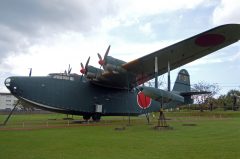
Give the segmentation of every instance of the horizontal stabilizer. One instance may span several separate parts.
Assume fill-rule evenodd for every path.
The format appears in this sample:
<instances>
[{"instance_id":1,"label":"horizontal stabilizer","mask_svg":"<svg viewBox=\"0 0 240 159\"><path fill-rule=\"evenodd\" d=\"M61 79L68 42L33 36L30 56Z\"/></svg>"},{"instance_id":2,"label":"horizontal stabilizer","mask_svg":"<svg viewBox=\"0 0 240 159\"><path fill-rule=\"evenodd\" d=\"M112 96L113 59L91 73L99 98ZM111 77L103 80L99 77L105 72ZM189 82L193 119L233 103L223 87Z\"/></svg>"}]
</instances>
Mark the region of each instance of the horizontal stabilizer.
<instances>
[{"instance_id":1,"label":"horizontal stabilizer","mask_svg":"<svg viewBox=\"0 0 240 159\"><path fill-rule=\"evenodd\" d=\"M183 96L187 96L198 95L205 94L209 94L212 92L204 91L194 91L196 92L192 91L190 92L181 92L180 95Z\"/></svg>"}]
</instances>

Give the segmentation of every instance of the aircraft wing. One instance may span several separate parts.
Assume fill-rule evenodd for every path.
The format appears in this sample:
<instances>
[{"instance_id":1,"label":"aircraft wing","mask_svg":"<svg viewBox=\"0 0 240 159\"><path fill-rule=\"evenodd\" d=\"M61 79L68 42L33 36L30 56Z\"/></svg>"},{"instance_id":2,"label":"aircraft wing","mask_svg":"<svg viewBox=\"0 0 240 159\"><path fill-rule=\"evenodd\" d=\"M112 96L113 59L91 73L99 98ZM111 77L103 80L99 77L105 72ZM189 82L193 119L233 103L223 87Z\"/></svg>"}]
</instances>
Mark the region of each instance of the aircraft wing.
<instances>
[{"instance_id":1,"label":"aircraft wing","mask_svg":"<svg viewBox=\"0 0 240 159\"><path fill-rule=\"evenodd\" d=\"M117 73L119 74L109 73L103 74L101 78L102 78L103 85L107 85L110 83L114 86L118 86L122 87L123 86L132 88L137 86L145 82L154 78L155 62L155 57L159 58L158 59L158 75L161 75L167 72L168 68L168 61L170 64L171 70L186 64L227 46L236 42L240 39L240 24L226 24L209 30L184 40L176 43L165 48L161 49L132 61L122 65L122 68L128 73Z\"/></svg>"}]
</instances>

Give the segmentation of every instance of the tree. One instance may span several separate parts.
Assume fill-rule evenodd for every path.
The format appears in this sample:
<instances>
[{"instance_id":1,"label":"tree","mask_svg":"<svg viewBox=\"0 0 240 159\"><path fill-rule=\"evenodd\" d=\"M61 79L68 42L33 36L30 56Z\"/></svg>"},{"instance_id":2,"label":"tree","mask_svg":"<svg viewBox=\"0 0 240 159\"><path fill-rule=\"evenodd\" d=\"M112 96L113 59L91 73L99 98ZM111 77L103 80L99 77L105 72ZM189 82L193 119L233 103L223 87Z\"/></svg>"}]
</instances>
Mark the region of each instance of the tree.
<instances>
[{"instance_id":1,"label":"tree","mask_svg":"<svg viewBox=\"0 0 240 159\"><path fill-rule=\"evenodd\" d=\"M219 104L225 107L223 108L226 109L227 109L227 106L229 110L230 109L236 110L238 108L236 107L240 105L240 91L238 90L231 90L225 95L223 95L219 96L218 101Z\"/></svg>"},{"instance_id":2,"label":"tree","mask_svg":"<svg viewBox=\"0 0 240 159\"><path fill-rule=\"evenodd\" d=\"M203 109L202 105L205 104L210 104L210 110L212 110L213 106L213 102L215 101L214 98L214 96L218 94L220 90L220 86L219 88L218 84L214 83L215 84L211 84L204 82L200 82L198 83L193 85L193 88L197 91L201 91L210 92L208 93L202 94L193 96L194 100L197 104L201 105L201 111L203 111Z\"/></svg>"}]
</instances>

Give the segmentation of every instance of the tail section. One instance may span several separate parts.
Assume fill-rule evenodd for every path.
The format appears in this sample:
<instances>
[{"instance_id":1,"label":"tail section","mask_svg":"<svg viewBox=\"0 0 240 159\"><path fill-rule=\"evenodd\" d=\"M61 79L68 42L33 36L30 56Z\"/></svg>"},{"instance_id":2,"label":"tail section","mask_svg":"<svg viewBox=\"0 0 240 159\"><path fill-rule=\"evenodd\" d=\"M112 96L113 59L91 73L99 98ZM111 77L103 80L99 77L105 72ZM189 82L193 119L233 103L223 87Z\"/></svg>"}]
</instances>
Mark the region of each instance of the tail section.
<instances>
[{"instance_id":1,"label":"tail section","mask_svg":"<svg viewBox=\"0 0 240 159\"><path fill-rule=\"evenodd\" d=\"M190 77L188 71L184 69L180 70L177 77L172 91L181 93L182 92L189 92L191 91L190 86Z\"/></svg>"},{"instance_id":2,"label":"tail section","mask_svg":"<svg viewBox=\"0 0 240 159\"><path fill-rule=\"evenodd\" d=\"M182 96L183 98L184 96L184 104L191 104L193 103L193 99L190 97L194 95L204 94L208 94L212 92L202 91L191 91L190 84L190 76L187 70L183 69L179 71L177 78L175 82L175 84L172 91Z\"/></svg>"},{"instance_id":3,"label":"tail section","mask_svg":"<svg viewBox=\"0 0 240 159\"><path fill-rule=\"evenodd\" d=\"M145 95L157 101L167 103L172 106L174 105L175 106L180 103L183 104L192 104L193 102L193 98L192 100L191 96L196 95L203 94L207 94L211 92L201 91L191 91L190 84L190 77L188 71L184 69L182 69L178 74L177 78L172 91L161 90L161 89L150 87L143 86L139 87L139 90L143 92L144 94Z\"/></svg>"},{"instance_id":4,"label":"tail section","mask_svg":"<svg viewBox=\"0 0 240 159\"><path fill-rule=\"evenodd\" d=\"M173 92L180 93L178 94L184 97L184 103L187 104L191 104L193 103L193 99L191 97L192 93L191 95L190 80L190 76L187 70L183 69L181 70L180 70L177 77L173 88Z\"/></svg>"}]
</instances>

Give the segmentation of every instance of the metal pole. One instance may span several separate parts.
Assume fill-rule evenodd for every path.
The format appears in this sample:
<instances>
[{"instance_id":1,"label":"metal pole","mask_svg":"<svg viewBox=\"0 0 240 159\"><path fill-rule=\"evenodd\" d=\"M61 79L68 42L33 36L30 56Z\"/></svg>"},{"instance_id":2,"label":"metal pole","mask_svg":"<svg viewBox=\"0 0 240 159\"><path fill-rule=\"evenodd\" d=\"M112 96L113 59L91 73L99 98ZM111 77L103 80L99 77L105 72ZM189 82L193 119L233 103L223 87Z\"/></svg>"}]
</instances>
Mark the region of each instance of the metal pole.
<instances>
[{"instance_id":1,"label":"metal pole","mask_svg":"<svg viewBox=\"0 0 240 159\"><path fill-rule=\"evenodd\" d=\"M155 57L155 88L158 88L158 57Z\"/></svg>"},{"instance_id":2,"label":"metal pole","mask_svg":"<svg viewBox=\"0 0 240 159\"><path fill-rule=\"evenodd\" d=\"M5 120L3 124L5 126L9 119L15 109L19 102L19 100L18 100L14 107L11 111L7 118Z\"/></svg>"},{"instance_id":3,"label":"metal pole","mask_svg":"<svg viewBox=\"0 0 240 159\"><path fill-rule=\"evenodd\" d=\"M128 89L128 93L126 103L127 105L127 101L129 97L129 78L127 73L127 81ZM129 127L130 125L130 117L131 109L129 105L129 110L128 123Z\"/></svg>"},{"instance_id":4,"label":"metal pole","mask_svg":"<svg viewBox=\"0 0 240 159\"><path fill-rule=\"evenodd\" d=\"M168 91L171 91L171 86L170 73L170 64L168 60Z\"/></svg>"}]
</instances>

